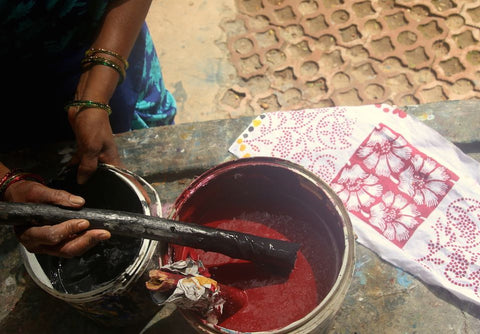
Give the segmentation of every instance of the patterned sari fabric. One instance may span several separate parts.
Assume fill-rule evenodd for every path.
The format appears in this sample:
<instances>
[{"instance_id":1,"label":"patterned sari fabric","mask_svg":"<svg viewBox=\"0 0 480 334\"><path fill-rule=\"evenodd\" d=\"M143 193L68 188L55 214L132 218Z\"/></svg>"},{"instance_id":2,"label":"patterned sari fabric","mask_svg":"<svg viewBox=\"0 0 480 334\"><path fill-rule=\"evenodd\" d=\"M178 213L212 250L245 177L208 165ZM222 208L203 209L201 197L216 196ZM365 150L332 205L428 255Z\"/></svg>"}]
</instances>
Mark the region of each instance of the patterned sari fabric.
<instances>
[{"instance_id":1,"label":"patterned sari fabric","mask_svg":"<svg viewBox=\"0 0 480 334\"><path fill-rule=\"evenodd\" d=\"M14 1L0 0L0 61L8 66L2 72L2 81L10 83L1 91L2 105L2 114L5 122L20 124L15 141L21 142L25 131L31 137L32 133L44 139L69 139L73 137L63 107L73 97L81 71L80 62L84 55L85 50L89 48L98 29L108 1L78 0L74 1L46 0L42 1L26 0ZM130 65L126 73L126 78L118 87L110 102L113 112L110 118L113 132L118 133L140 128L172 124L176 113L176 104L174 98L165 87L158 58L147 26L144 24L128 60Z\"/></svg>"},{"instance_id":2,"label":"patterned sari fabric","mask_svg":"<svg viewBox=\"0 0 480 334\"><path fill-rule=\"evenodd\" d=\"M442 287L465 301L480 305L480 188L479 163L467 155L433 129L429 127L418 118L397 107L384 104L357 106L345 106L264 113L253 120L228 150L238 157L269 156L284 159L302 166L324 180L338 196L348 211L358 241L395 266L414 275L428 284Z\"/></svg>"}]
</instances>

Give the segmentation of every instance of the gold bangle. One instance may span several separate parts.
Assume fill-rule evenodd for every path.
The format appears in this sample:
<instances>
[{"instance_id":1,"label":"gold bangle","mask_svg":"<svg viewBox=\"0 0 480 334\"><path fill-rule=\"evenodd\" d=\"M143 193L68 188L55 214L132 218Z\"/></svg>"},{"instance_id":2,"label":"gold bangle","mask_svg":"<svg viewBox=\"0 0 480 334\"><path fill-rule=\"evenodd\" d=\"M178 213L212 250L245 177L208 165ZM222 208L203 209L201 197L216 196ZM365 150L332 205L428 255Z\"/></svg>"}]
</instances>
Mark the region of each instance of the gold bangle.
<instances>
[{"instance_id":1,"label":"gold bangle","mask_svg":"<svg viewBox=\"0 0 480 334\"><path fill-rule=\"evenodd\" d=\"M85 52L85 56L89 57L87 56L95 55L98 53L102 53L107 54L116 58L123 63L125 70L128 68L129 64L127 60L124 57L117 53L113 51L101 48L91 48Z\"/></svg>"},{"instance_id":2,"label":"gold bangle","mask_svg":"<svg viewBox=\"0 0 480 334\"><path fill-rule=\"evenodd\" d=\"M67 112L70 107L75 107L73 106L81 107L76 111L75 115L76 115L82 111L89 108L99 108L105 110L108 114L109 116L112 112L112 111L111 107L107 104L96 102L89 100L75 100L66 104L64 108Z\"/></svg>"}]
</instances>

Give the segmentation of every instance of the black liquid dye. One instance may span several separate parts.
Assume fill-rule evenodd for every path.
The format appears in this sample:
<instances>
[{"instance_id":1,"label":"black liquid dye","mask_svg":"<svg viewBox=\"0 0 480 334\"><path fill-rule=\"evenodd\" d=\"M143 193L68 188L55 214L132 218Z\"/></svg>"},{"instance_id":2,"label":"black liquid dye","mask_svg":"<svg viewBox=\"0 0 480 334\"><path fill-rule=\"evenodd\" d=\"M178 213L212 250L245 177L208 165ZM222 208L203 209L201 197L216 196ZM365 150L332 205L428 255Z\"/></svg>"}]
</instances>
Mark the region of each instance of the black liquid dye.
<instances>
[{"instance_id":1,"label":"black liquid dye","mask_svg":"<svg viewBox=\"0 0 480 334\"><path fill-rule=\"evenodd\" d=\"M37 255L37 259L51 282L55 290L64 293L74 294L92 291L121 275L130 264L135 260L141 245L142 239L112 235L111 239L101 242L81 256L68 259L45 255ZM49 186L53 188L66 190L74 194L82 196L86 201L85 207L112 210L118 210L137 213L144 213L141 201L133 189L115 173L108 169L99 167L96 172L87 183L80 185L76 183L76 168L70 169L51 182Z\"/></svg>"}]
</instances>

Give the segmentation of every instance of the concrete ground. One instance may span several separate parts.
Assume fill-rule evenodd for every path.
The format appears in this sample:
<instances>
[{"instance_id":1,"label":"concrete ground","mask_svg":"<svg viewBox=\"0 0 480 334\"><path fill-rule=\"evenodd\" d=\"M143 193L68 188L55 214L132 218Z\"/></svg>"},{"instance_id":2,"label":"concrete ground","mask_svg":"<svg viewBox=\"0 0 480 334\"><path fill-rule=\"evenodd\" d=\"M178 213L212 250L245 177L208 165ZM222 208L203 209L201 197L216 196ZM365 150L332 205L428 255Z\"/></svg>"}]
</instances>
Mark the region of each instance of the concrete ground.
<instances>
[{"instance_id":1,"label":"concrete ground","mask_svg":"<svg viewBox=\"0 0 480 334\"><path fill-rule=\"evenodd\" d=\"M225 34L220 25L221 20L235 15L234 0L198 1L166 1L154 0L148 15L147 20L160 60L167 89L174 95L178 105L178 112L175 120L176 124L224 118L229 115L219 115L214 112L221 91L232 84L233 80L236 76L234 67L230 63L225 44Z\"/></svg>"},{"instance_id":2,"label":"concrete ground","mask_svg":"<svg viewBox=\"0 0 480 334\"><path fill-rule=\"evenodd\" d=\"M147 19L161 63L167 88L172 92L178 103L177 124L181 123L230 118L248 115L257 115L263 112L340 105L354 105L385 103L401 106L447 100L480 99L480 4L478 0L347 0L203 0L167 1L153 0Z\"/></svg>"}]
</instances>

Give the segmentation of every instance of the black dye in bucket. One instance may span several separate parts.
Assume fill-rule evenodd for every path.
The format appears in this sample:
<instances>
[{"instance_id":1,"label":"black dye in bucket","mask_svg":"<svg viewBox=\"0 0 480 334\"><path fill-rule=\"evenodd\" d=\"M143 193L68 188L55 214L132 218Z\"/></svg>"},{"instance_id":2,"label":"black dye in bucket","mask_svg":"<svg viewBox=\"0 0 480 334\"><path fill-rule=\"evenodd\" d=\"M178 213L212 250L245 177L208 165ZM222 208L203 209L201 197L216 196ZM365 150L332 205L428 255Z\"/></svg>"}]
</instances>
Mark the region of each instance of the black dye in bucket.
<instances>
[{"instance_id":1,"label":"black dye in bucket","mask_svg":"<svg viewBox=\"0 0 480 334\"><path fill-rule=\"evenodd\" d=\"M82 256L69 259L30 253L22 245L20 249L27 271L37 285L52 296L66 302L88 317L100 324L109 327L123 327L148 321L161 308L153 302L145 284L148 279L148 271L158 266L165 245L155 240L144 239L113 235L111 239L101 242ZM63 189L85 198L86 202L85 207L132 212L161 217L161 204L155 189L140 177L126 170L107 165L101 164L94 175L83 186L76 183L76 168L68 169L48 185L54 188Z\"/></svg>"},{"instance_id":2,"label":"black dye in bucket","mask_svg":"<svg viewBox=\"0 0 480 334\"><path fill-rule=\"evenodd\" d=\"M91 291L121 274L134 259L139 251L141 239L112 235L111 239L101 242L81 256L67 259L45 255L36 255L39 261L56 290L65 293L79 293ZM85 207L102 209L119 210L137 213L143 213L143 209L140 201L124 182L107 170L99 169L86 184L80 185L75 182L76 174L76 169L71 169L60 178L52 181L51 187L57 189L63 189L86 199Z\"/></svg>"}]
</instances>

